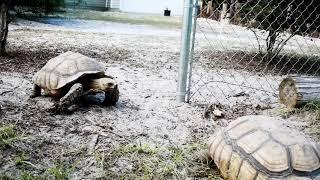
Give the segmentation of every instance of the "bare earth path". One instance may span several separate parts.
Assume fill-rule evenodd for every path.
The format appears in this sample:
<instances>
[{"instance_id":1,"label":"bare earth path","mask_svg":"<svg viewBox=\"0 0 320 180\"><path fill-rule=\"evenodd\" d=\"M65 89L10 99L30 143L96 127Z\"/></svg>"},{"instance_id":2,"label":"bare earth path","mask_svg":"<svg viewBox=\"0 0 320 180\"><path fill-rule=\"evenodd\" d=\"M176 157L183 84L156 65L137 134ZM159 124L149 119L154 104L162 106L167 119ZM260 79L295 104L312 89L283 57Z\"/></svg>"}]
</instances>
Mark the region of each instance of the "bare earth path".
<instances>
[{"instance_id":1,"label":"bare earth path","mask_svg":"<svg viewBox=\"0 0 320 180\"><path fill-rule=\"evenodd\" d=\"M203 109L180 103L175 102L176 74L179 46L178 48L179 37L142 35L136 34L122 34L90 32L86 32L76 29L66 29L62 27L21 20L11 26L9 38L9 51L17 54L25 53L22 58L9 57L2 68L0 75L0 100L2 111L0 116L1 123L14 124L16 129L26 135L25 139L13 147L14 151L10 150L0 153L0 174L17 177L26 172L33 174L52 174L47 170L53 167L57 168L60 161L66 170L73 165L77 166L67 176L74 178L83 178L104 177L115 170L106 166L117 166L118 162L105 164L97 162L97 154L108 154L115 148L130 144L146 144L151 147L160 146L173 146L181 148L194 142L200 144L204 142L200 139L208 137L209 133L213 132L213 124L202 118ZM121 96L119 101L115 107L84 107L71 115L52 115L41 110L41 98L34 100L29 99L32 85L31 80L33 73L39 69L47 59L67 50L76 51L98 59L106 65L107 73L114 76L119 82ZM16 165L14 159L18 157L22 152L30 164ZM88 143L96 140L94 155L87 155ZM180 173L182 177L189 176L185 173ZM21 49L29 49L26 52ZM43 60L37 62L38 58Z\"/></svg>"}]
</instances>

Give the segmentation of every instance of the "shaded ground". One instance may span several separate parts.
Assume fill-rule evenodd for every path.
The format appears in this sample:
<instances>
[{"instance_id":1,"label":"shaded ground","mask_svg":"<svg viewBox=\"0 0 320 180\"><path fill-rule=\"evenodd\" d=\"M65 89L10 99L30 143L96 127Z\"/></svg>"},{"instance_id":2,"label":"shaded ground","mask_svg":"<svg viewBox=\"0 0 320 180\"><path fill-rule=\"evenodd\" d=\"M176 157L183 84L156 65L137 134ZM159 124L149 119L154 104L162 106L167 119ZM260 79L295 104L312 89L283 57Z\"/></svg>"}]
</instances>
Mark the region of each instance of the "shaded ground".
<instances>
[{"instance_id":1,"label":"shaded ground","mask_svg":"<svg viewBox=\"0 0 320 180\"><path fill-rule=\"evenodd\" d=\"M60 53L51 51L50 50L38 52L28 51L21 49L16 49L14 50L9 50L8 54L4 56L0 57L1 64L0 68L1 72L18 72L27 74L29 73L33 73L40 69L42 67L43 67L47 60L52 58L58 55Z\"/></svg>"},{"instance_id":2,"label":"shaded ground","mask_svg":"<svg viewBox=\"0 0 320 180\"><path fill-rule=\"evenodd\" d=\"M263 74L282 75L293 74L316 75L320 75L320 62L318 56L308 55L279 55L271 60L266 59L266 54L264 54L236 51L221 51L215 52L209 51L205 51L201 53L199 58L201 63L213 68L233 69L238 70L244 70L257 73Z\"/></svg>"},{"instance_id":3,"label":"shaded ground","mask_svg":"<svg viewBox=\"0 0 320 180\"><path fill-rule=\"evenodd\" d=\"M0 141L0 176L32 178L37 175L42 178L53 177L62 179L68 177L74 179L108 177L133 179L138 177L147 179L188 178L220 178L215 170L209 169L208 165L196 162L192 156L196 151L206 148L205 144L208 137L220 126L225 126L234 118L248 114L266 113L277 115L278 104L275 88L282 77L270 75L262 76L258 74L230 67L227 61L220 61L219 67L204 63L210 58L197 50L198 60L195 65L194 87L201 87L204 80L215 82L198 89L194 92L191 104L177 103L175 99L176 84L180 46L180 36L151 35L91 32L34 22L20 20L10 27L8 56L1 58L0 75L0 102L1 110L0 135L6 141ZM116 106L112 107L82 107L72 115L54 115L43 110L44 106L50 103L51 98L28 99L32 86L31 80L34 73L42 67L48 59L68 50L76 51L97 59L105 66L107 74L113 75L119 83L120 99ZM226 118L216 119L211 115L210 104L224 111ZM245 79L251 87L242 87L237 84ZM297 128L303 129L310 122L296 123ZM274 107L275 112L264 111ZM223 79L230 84L221 85ZM219 54L216 59L227 54ZM263 86L264 92L260 91Z\"/></svg>"}]
</instances>

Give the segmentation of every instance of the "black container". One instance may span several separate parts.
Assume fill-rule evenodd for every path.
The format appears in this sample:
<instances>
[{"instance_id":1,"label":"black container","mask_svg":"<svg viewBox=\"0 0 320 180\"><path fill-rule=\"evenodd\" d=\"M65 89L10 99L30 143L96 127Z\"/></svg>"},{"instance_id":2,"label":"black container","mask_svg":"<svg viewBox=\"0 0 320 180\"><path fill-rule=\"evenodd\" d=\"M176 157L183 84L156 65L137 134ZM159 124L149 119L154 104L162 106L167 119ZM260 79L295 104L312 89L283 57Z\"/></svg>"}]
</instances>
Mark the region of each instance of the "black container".
<instances>
[{"instance_id":1,"label":"black container","mask_svg":"<svg viewBox=\"0 0 320 180\"><path fill-rule=\"evenodd\" d=\"M171 10L164 10L164 16L170 16L171 12Z\"/></svg>"}]
</instances>

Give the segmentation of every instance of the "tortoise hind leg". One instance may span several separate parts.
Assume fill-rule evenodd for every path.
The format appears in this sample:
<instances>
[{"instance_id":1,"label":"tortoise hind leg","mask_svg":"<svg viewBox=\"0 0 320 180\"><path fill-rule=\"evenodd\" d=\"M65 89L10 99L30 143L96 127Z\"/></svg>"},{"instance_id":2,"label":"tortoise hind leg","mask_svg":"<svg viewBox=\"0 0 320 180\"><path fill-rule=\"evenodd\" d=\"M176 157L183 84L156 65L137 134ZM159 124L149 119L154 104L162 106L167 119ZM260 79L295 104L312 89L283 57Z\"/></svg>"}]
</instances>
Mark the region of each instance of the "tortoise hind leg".
<instances>
[{"instance_id":1,"label":"tortoise hind leg","mask_svg":"<svg viewBox=\"0 0 320 180\"><path fill-rule=\"evenodd\" d=\"M82 97L83 92L83 88L82 84L78 83L75 83L70 89L67 94L60 99L58 106L58 111L63 111L68 110L71 106L77 104L75 103L79 102L81 95Z\"/></svg>"},{"instance_id":2,"label":"tortoise hind leg","mask_svg":"<svg viewBox=\"0 0 320 180\"><path fill-rule=\"evenodd\" d=\"M41 95L41 87L35 84L34 85L33 90L31 96L30 94L30 98L34 98Z\"/></svg>"}]
</instances>

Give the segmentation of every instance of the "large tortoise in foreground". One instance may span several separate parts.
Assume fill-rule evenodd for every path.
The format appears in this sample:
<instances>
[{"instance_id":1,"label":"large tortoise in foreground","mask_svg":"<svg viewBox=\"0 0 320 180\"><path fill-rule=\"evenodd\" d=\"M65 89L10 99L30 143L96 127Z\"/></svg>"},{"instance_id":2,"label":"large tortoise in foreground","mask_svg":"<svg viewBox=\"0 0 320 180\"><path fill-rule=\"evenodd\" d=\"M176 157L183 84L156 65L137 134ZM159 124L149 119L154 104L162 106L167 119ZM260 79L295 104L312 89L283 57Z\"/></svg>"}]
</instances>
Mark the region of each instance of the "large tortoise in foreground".
<instances>
[{"instance_id":1,"label":"large tortoise in foreground","mask_svg":"<svg viewBox=\"0 0 320 180\"><path fill-rule=\"evenodd\" d=\"M320 160L319 162L320 151L319 146L310 141L297 131L287 127L284 122L273 118L262 116L245 116L233 121L229 126L214 134L209 143L209 155L218 167L222 175L225 179L252 180L279 179L293 179L297 180L314 179L320 179Z\"/></svg>"},{"instance_id":2,"label":"large tortoise in foreground","mask_svg":"<svg viewBox=\"0 0 320 180\"><path fill-rule=\"evenodd\" d=\"M33 98L41 95L41 89L44 89L44 94L59 99L57 106L59 111L66 109L77 102L84 94L88 95L98 93L103 93L104 97L100 104L109 105L114 105L118 101L119 93L117 82L110 76L105 75L103 67L95 60L78 53L71 52L69 51L49 60L45 66L33 76L34 88L31 98Z\"/></svg>"}]
</instances>

